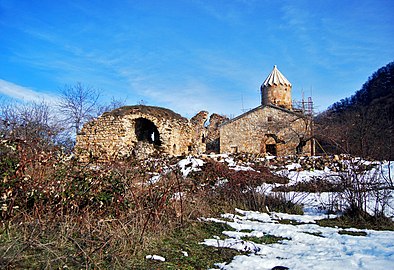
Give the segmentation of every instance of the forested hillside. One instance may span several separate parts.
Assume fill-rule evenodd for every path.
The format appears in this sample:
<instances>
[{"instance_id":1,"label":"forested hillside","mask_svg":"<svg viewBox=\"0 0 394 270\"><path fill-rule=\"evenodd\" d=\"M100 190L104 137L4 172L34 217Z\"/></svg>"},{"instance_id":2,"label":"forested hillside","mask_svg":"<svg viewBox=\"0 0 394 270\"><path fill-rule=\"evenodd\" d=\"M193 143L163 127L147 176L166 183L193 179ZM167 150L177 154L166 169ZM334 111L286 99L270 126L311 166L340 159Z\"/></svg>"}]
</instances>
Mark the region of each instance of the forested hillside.
<instances>
[{"instance_id":1,"label":"forested hillside","mask_svg":"<svg viewBox=\"0 0 394 270\"><path fill-rule=\"evenodd\" d=\"M393 132L394 104L394 61L378 70L369 78L359 91L349 98L344 99L334 104L327 110L316 117L316 136L325 151L332 153L349 153L355 155L380 159L394 159L393 148L394 136Z\"/></svg>"}]
</instances>

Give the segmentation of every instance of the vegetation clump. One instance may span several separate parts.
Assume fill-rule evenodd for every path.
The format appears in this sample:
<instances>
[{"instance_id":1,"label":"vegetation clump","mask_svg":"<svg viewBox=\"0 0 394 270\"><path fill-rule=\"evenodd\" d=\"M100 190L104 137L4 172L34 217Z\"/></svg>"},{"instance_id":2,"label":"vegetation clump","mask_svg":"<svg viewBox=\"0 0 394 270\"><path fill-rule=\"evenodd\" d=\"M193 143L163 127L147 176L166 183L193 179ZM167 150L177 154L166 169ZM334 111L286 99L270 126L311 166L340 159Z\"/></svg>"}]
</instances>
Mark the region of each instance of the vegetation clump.
<instances>
[{"instance_id":1,"label":"vegetation clump","mask_svg":"<svg viewBox=\"0 0 394 270\"><path fill-rule=\"evenodd\" d=\"M394 230L394 222L390 218L383 216L379 215L377 216L373 216L365 212L361 212L357 211L357 214L349 212L345 212L342 216L332 219L326 219L318 220L317 224L321 226L331 227L350 228L366 229L381 230Z\"/></svg>"},{"instance_id":2,"label":"vegetation clump","mask_svg":"<svg viewBox=\"0 0 394 270\"><path fill-rule=\"evenodd\" d=\"M340 230L339 232L338 230L338 234L344 235L359 236L367 236L367 233L363 231L354 231L344 230Z\"/></svg>"},{"instance_id":3,"label":"vegetation clump","mask_svg":"<svg viewBox=\"0 0 394 270\"><path fill-rule=\"evenodd\" d=\"M202 172L185 178L175 165L180 159L163 157L144 160L126 160L109 163L97 163L93 160L89 163L80 163L74 158L55 147L50 150L38 152L35 148L27 147L23 141L2 142L3 153L1 162L10 166L2 166L1 201L0 264L2 268L81 268L125 268L154 267L158 264L162 267L190 269L213 267L213 262L228 261L239 252L228 249L209 248L199 244L206 238L221 234L222 230L230 230L223 224L212 224L196 220L203 216L216 216L225 211L233 211L234 206L242 206L247 210L257 206L255 187L276 178L267 172L241 173L230 171L206 159L209 171L202 167ZM166 257L166 262L147 261L144 256L155 253ZM208 174L220 176L216 180L227 178L231 180L223 185L210 180ZM158 181L152 181L152 176L157 176ZM191 254L186 257L182 251ZM263 209L263 205L258 205L259 209Z\"/></svg>"},{"instance_id":4,"label":"vegetation clump","mask_svg":"<svg viewBox=\"0 0 394 270\"><path fill-rule=\"evenodd\" d=\"M256 244L272 244L279 243L284 240L291 240L290 238L280 237L272 235L267 234L261 237L251 236L246 236L242 237L242 240L246 241L250 241Z\"/></svg>"}]
</instances>

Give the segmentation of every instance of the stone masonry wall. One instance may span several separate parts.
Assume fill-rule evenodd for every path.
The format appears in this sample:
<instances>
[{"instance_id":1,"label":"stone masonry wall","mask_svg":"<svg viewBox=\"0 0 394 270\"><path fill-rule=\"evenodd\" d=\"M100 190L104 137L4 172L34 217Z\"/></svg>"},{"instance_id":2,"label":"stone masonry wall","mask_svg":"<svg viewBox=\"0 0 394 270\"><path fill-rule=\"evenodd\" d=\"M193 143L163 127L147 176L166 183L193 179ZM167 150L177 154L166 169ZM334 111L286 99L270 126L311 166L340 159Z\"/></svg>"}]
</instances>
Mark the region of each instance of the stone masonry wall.
<instances>
[{"instance_id":1,"label":"stone masonry wall","mask_svg":"<svg viewBox=\"0 0 394 270\"><path fill-rule=\"evenodd\" d=\"M280 85L265 86L261 89L262 93L262 105L268 105L272 104L281 107L288 109L291 109L292 107L291 90L291 86L284 85L278 84Z\"/></svg>"},{"instance_id":2,"label":"stone masonry wall","mask_svg":"<svg viewBox=\"0 0 394 270\"><path fill-rule=\"evenodd\" d=\"M135 155L137 150L149 153L156 151L172 155L193 154L200 153L205 151L205 145L201 139L205 133L205 129L203 127L207 117L208 112L202 112L194 121L190 121L170 110L158 107L146 106L126 106L104 114L98 118L86 124L77 136L76 152L82 161L87 161L91 159L97 159L100 161L108 161ZM147 132L153 133L151 130L157 130L159 138L154 141L150 136L145 136L144 140L139 139L136 130L136 123L139 121L147 125Z\"/></svg>"},{"instance_id":3,"label":"stone masonry wall","mask_svg":"<svg viewBox=\"0 0 394 270\"><path fill-rule=\"evenodd\" d=\"M228 118L215 114L211 114L209 127L205 127L208 115L207 111L202 111L189 120L167 109L149 106L126 106L107 113L85 124L82 130L77 136L76 153L81 161L97 160L103 162L133 156L139 158L143 158L155 152L171 155L197 154L214 151L223 153L238 152L244 152L260 154L273 151L273 145L277 155L301 154L309 154L311 149L310 139L310 122L297 113L271 105L258 107L238 117L227 122Z\"/></svg>"},{"instance_id":4,"label":"stone masonry wall","mask_svg":"<svg viewBox=\"0 0 394 270\"><path fill-rule=\"evenodd\" d=\"M310 137L310 127L307 121L299 115L277 107L271 106L261 106L222 125L220 129L220 153L243 152L262 154L267 152L266 145L275 143L277 155L297 154L297 146L299 146L302 139ZM307 141L299 154L310 154L310 142Z\"/></svg>"},{"instance_id":5,"label":"stone masonry wall","mask_svg":"<svg viewBox=\"0 0 394 270\"><path fill-rule=\"evenodd\" d=\"M209 123L209 124L207 128L207 132L205 140L206 144L206 151L210 153L211 152L219 153L220 151L220 125L229 120L230 119L225 116L220 115L218 114L214 113L210 116Z\"/></svg>"},{"instance_id":6,"label":"stone masonry wall","mask_svg":"<svg viewBox=\"0 0 394 270\"><path fill-rule=\"evenodd\" d=\"M86 161L90 158L99 158L107 161L117 157L120 153L120 146L122 142L121 138L125 135L126 131L123 125L122 120L115 116L108 116L95 119L93 121L86 123L78 136L77 134L76 154Z\"/></svg>"}]
</instances>

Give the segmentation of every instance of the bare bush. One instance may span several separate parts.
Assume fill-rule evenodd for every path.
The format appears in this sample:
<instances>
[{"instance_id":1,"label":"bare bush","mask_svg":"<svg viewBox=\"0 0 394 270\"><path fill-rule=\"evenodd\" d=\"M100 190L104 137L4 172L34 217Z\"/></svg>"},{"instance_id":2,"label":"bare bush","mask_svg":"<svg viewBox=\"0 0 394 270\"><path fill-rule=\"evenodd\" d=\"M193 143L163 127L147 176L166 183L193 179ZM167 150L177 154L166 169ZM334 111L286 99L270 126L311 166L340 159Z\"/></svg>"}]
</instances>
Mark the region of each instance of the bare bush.
<instances>
[{"instance_id":1,"label":"bare bush","mask_svg":"<svg viewBox=\"0 0 394 270\"><path fill-rule=\"evenodd\" d=\"M44 102L36 103L37 102L27 103L21 103L12 102L8 103L4 103L0 108L0 133L3 140L17 141L22 141L29 144L34 144L34 146L44 148L53 144L53 139L58 135L61 130L61 126L56 123L54 115L49 105Z\"/></svg>"},{"instance_id":2,"label":"bare bush","mask_svg":"<svg viewBox=\"0 0 394 270\"><path fill-rule=\"evenodd\" d=\"M337 182L336 184L339 188L336 193L337 198L332 200L332 203L339 204L337 203L343 204L344 210L346 214L355 218L362 218L371 215L377 217L384 216L387 208L392 197L392 191L394 187L391 181L390 170L390 162L388 165L388 172L384 170L382 163L368 164L361 159L354 158L348 160L347 169L342 171L335 175ZM329 208L334 209L334 204Z\"/></svg>"},{"instance_id":3,"label":"bare bush","mask_svg":"<svg viewBox=\"0 0 394 270\"><path fill-rule=\"evenodd\" d=\"M265 182L285 182L285 179L271 175L268 170L262 167L257 171L240 171L230 170L225 164L207 160L202 170L183 178L177 167L171 166L179 161L174 158L149 159L137 161L133 159L104 164L94 163L84 164L58 152L44 152L27 162L18 154L14 169L9 169L0 186L1 222L4 229L0 235L2 243L0 247L0 267L7 268L66 268L107 268L112 265L121 268L133 268L131 262L136 258L143 258L145 250L171 232L192 222L202 216L210 216L220 213L223 209L232 211L234 206L246 209L265 210L266 204L271 209L284 204L283 198L272 198L265 195L258 188ZM152 173L160 174L159 181L152 181ZM290 209L290 205L286 205L286 209Z\"/></svg>"},{"instance_id":4,"label":"bare bush","mask_svg":"<svg viewBox=\"0 0 394 270\"><path fill-rule=\"evenodd\" d=\"M98 101L100 96L100 92L92 87L83 85L83 84L79 82L72 86L67 86L62 90L60 100L58 106L60 111L64 116L64 120L69 126L71 128L75 130L75 133L78 133L82 127L83 124L97 115L98 105Z\"/></svg>"},{"instance_id":5,"label":"bare bush","mask_svg":"<svg viewBox=\"0 0 394 270\"><path fill-rule=\"evenodd\" d=\"M44 160L37 159L30 163L22 173L11 173L0 185L2 225L15 230L23 236L0 248L1 255L0 266L5 267L28 267L31 258L37 268L48 264L51 268L74 267L98 268L115 263L125 265L151 241L167 231L181 225L187 215L184 211L191 209L179 194L187 191L185 184L179 181L179 177L175 172L164 175L156 185L149 182L150 175L133 164L127 163L116 163L103 165L99 168L90 164L79 164L64 156L53 155Z\"/></svg>"},{"instance_id":6,"label":"bare bush","mask_svg":"<svg viewBox=\"0 0 394 270\"><path fill-rule=\"evenodd\" d=\"M269 171L267 167L261 166L255 166L255 170L235 170L231 169L225 164L208 159L205 164L202 172L193 174L196 182L209 184L205 189L208 193L207 200L211 200L215 202L217 207L221 207L224 211L231 211L235 208L239 208L260 211L267 211L267 207L272 210L278 210L278 206L288 202L283 198L267 195L263 187L264 183L287 183L288 179L274 175ZM222 205L219 203L225 203Z\"/></svg>"}]
</instances>

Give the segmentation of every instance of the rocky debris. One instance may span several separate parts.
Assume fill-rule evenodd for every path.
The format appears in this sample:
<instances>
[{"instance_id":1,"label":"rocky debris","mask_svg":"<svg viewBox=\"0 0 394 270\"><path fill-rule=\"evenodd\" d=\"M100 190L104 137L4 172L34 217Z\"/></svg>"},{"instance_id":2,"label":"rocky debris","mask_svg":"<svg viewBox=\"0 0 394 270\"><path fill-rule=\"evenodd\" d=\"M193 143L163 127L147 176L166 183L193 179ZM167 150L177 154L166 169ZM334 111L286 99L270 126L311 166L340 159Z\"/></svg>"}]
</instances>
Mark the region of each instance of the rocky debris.
<instances>
[{"instance_id":1,"label":"rocky debris","mask_svg":"<svg viewBox=\"0 0 394 270\"><path fill-rule=\"evenodd\" d=\"M159 153L159 149L153 145L147 142L143 141L139 141L136 145L132 151L132 156L139 160L148 159L149 157Z\"/></svg>"},{"instance_id":2,"label":"rocky debris","mask_svg":"<svg viewBox=\"0 0 394 270\"><path fill-rule=\"evenodd\" d=\"M234 165L241 166L249 166L254 169L261 167L268 167L272 171L279 171L285 169L289 171L300 171L323 170L328 169L333 172L347 172L351 166L351 168L356 171L366 171L379 165L380 163L376 161L357 158L349 155L341 154L343 155L325 156L298 156L294 155L286 156L273 156L256 154L246 153L237 153L229 155L208 155L206 156L220 162L223 162L230 157L233 159Z\"/></svg>"},{"instance_id":3,"label":"rocky debris","mask_svg":"<svg viewBox=\"0 0 394 270\"><path fill-rule=\"evenodd\" d=\"M347 155L341 154L343 155L325 156L297 156L275 157L269 160L269 164L273 170L274 169L282 170L284 168L288 167L290 171L293 170L301 171L306 170L323 170L327 168L333 172L343 172L348 171L349 167L361 171L368 170L379 164L373 161L357 158ZM299 166L295 166L291 167L292 164L299 164Z\"/></svg>"}]
</instances>

